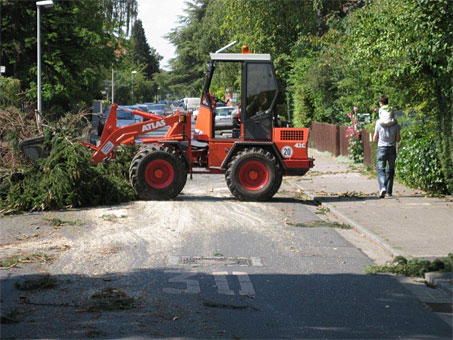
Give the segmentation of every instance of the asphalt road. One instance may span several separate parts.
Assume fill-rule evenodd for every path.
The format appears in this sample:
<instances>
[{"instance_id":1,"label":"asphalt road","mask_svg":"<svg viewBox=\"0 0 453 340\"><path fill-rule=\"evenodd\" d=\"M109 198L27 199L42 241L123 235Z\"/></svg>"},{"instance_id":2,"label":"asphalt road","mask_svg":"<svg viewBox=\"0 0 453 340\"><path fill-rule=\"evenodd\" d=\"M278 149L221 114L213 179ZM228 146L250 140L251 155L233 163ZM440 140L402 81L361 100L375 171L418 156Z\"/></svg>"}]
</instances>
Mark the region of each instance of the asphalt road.
<instances>
[{"instance_id":1,"label":"asphalt road","mask_svg":"<svg viewBox=\"0 0 453 340\"><path fill-rule=\"evenodd\" d=\"M451 328L433 313L424 308L414 296L392 277L387 275L364 275L364 266L373 262L342 236L356 231L335 229L330 227L304 227L302 223L319 221L314 202L297 199L297 193L285 183L273 201L263 203L239 202L232 198L221 175L195 175L176 200L163 202L139 201L117 206L56 212L36 213L0 218L0 257L46 254L49 261L22 264L0 271L2 311L1 337L20 339L64 339L97 338L132 339L155 338L236 339L427 339L451 338ZM29 284L42 280L45 289L24 290Z\"/></svg>"}]
</instances>

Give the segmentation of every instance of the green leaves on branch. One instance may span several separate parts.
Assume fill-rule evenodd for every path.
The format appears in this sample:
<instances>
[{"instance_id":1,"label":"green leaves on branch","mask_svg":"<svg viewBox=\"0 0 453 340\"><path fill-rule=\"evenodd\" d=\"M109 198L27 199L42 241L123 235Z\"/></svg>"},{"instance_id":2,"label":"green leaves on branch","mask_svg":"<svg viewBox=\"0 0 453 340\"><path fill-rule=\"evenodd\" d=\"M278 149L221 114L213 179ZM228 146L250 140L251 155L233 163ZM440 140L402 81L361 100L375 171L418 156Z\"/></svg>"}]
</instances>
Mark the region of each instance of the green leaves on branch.
<instances>
[{"instance_id":1,"label":"green leaves on branch","mask_svg":"<svg viewBox=\"0 0 453 340\"><path fill-rule=\"evenodd\" d=\"M45 136L44 146L49 154L47 158L39 160L31 166L23 169L23 171L5 179L0 184L0 209L8 212L59 209L71 207L79 207L118 203L134 199L134 194L128 180L128 168L134 152L129 148L124 148L118 152L117 158L107 163L103 163L96 166L91 163L91 153L88 148L82 145L76 138L87 126L87 121L80 116L67 115L55 124L46 128L44 132Z\"/></svg>"},{"instance_id":2,"label":"green leaves on branch","mask_svg":"<svg viewBox=\"0 0 453 340\"><path fill-rule=\"evenodd\" d=\"M439 154L436 147L435 128L433 122L429 122L423 125L419 124L414 124L403 129L401 133L402 139L399 149L396 166L398 179L409 187L418 188L431 193L438 193L445 194L447 186L442 171Z\"/></svg>"}]
</instances>

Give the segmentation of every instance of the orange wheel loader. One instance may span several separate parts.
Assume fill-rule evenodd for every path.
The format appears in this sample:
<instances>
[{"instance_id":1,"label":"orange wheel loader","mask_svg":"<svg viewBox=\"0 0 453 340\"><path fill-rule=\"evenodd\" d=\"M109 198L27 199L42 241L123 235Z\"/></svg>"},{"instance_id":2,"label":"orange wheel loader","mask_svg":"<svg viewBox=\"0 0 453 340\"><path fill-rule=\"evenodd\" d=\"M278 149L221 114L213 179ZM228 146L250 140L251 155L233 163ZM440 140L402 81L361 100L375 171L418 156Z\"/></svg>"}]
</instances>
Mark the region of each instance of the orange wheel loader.
<instances>
[{"instance_id":1,"label":"orange wheel loader","mask_svg":"<svg viewBox=\"0 0 453 340\"><path fill-rule=\"evenodd\" d=\"M188 174L206 173L224 174L228 188L237 199L245 201L267 201L279 190L283 176L302 176L312 167L314 160L308 157L307 150L309 129L280 127L275 111L278 89L273 63L269 54L234 53L211 53L200 102L199 111L194 128L192 130L192 113L177 113L164 117L136 110L131 113L143 117L145 121L122 127L117 127L116 104L112 105L98 146L85 144L92 149L92 160L95 164L112 157L115 147L121 144L131 144L140 143L141 147L131 162L129 173L131 185L141 199L165 200L174 198L184 189ZM237 116L231 136L220 135L216 126L216 114L220 100L210 93L211 83L217 68L226 63L237 65L241 76L241 91L237 97L241 104L236 108ZM162 136L154 136L152 132L164 128L168 130Z\"/></svg>"}]
</instances>

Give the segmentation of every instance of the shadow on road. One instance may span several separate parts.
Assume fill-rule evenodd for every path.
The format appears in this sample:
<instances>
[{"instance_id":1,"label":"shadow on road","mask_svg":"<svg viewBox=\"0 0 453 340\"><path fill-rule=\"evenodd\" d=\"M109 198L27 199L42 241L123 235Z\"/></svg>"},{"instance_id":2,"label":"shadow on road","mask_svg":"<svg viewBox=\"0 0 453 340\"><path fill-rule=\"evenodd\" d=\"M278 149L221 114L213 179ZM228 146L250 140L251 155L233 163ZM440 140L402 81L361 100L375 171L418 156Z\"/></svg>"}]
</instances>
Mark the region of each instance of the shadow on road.
<instances>
[{"instance_id":1,"label":"shadow on road","mask_svg":"<svg viewBox=\"0 0 453 340\"><path fill-rule=\"evenodd\" d=\"M354 202L373 201L381 199L376 196L362 196L364 197L356 196L351 197L345 196L315 196L314 198L315 200L328 203L333 202Z\"/></svg>"},{"instance_id":2,"label":"shadow on road","mask_svg":"<svg viewBox=\"0 0 453 340\"><path fill-rule=\"evenodd\" d=\"M277 338L348 339L430 339L451 338L452 332L449 326L432 313L422 307L420 303L391 276L383 275L372 276L347 274L325 275L321 274L299 275L249 273L245 279L243 267L205 267L191 268L174 266L169 268L146 269L125 273L112 273L96 276L75 275L35 276L15 276L1 280L2 318L2 338L36 339L41 338L75 339L86 338L141 338L186 337L201 339L273 339ZM34 290L23 290L38 280L54 283ZM222 279L217 275L222 271Z\"/></svg>"}]
</instances>

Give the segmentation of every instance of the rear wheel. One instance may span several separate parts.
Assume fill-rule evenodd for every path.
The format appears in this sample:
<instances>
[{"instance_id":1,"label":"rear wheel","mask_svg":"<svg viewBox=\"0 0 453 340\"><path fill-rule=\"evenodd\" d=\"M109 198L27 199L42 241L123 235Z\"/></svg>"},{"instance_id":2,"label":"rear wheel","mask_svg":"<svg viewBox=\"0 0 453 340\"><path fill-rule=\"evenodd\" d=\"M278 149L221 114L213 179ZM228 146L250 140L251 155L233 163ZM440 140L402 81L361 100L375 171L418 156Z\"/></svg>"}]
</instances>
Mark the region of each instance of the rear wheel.
<instances>
[{"instance_id":1,"label":"rear wheel","mask_svg":"<svg viewBox=\"0 0 453 340\"><path fill-rule=\"evenodd\" d=\"M236 155L229 164L225 176L228 187L231 192L237 199L245 201L263 201L268 200L277 192L280 187L282 179L282 173L280 165L274 155L270 152L260 148L253 148L243 150Z\"/></svg>"},{"instance_id":2,"label":"rear wheel","mask_svg":"<svg viewBox=\"0 0 453 340\"><path fill-rule=\"evenodd\" d=\"M156 145L152 145L144 148L138 152L132 161L129 171L130 182L138 196L143 199L150 199L161 200L170 199L176 197L183 189L187 179L187 169L181 154L174 149L166 146Z\"/></svg>"}]
</instances>

